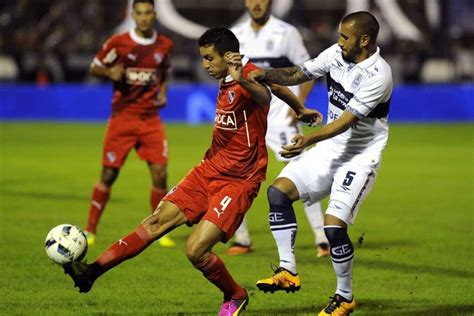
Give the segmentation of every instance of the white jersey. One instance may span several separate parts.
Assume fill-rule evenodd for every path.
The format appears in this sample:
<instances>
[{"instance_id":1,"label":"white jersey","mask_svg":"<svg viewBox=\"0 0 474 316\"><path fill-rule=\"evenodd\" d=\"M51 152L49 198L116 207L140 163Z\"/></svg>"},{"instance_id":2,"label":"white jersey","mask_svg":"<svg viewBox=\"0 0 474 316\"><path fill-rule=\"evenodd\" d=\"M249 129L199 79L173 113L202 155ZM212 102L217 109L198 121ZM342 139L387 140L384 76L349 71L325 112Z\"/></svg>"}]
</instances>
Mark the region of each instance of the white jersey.
<instances>
[{"instance_id":1,"label":"white jersey","mask_svg":"<svg viewBox=\"0 0 474 316\"><path fill-rule=\"evenodd\" d=\"M240 44L240 52L250 59L252 63L262 68L275 68L290 67L300 64L309 59L309 55L303 43L302 37L295 27L287 23L272 16L271 15L266 24L256 33L252 28L250 19L231 28L232 31L238 39ZM289 106L275 96L272 96L268 118L269 131L274 125L289 125L291 121L288 115ZM298 97L299 91L298 86L289 87Z\"/></svg>"},{"instance_id":2,"label":"white jersey","mask_svg":"<svg viewBox=\"0 0 474 316\"><path fill-rule=\"evenodd\" d=\"M310 78L316 78L327 75L328 101L327 123L337 120L345 109L359 118L356 124L343 133L322 142L317 145L328 149L343 160L361 159L360 163L364 164L377 165L380 160L382 152L386 145L388 136L388 127L387 120L393 85L392 81L391 68L381 56L379 47L374 54L367 59L357 64L347 62L343 59L340 47L336 44L323 51L318 57L304 63L300 66L303 72Z\"/></svg>"}]
</instances>

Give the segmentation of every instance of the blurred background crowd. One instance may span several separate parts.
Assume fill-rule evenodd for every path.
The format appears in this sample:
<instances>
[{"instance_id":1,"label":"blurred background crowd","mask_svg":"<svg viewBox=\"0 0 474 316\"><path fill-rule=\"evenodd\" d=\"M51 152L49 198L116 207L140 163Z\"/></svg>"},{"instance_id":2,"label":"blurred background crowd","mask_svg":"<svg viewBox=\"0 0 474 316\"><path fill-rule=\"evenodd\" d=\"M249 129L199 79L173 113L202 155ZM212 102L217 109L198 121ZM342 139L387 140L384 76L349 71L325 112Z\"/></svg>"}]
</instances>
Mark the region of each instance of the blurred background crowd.
<instances>
[{"instance_id":1,"label":"blurred background crowd","mask_svg":"<svg viewBox=\"0 0 474 316\"><path fill-rule=\"evenodd\" d=\"M474 0L273 0L273 14L298 27L303 36L310 55L314 57L337 40L337 30L339 19L349 11L368 9L377 16L382 25L379 41L383 55L391 65L396 83L427 83L470 82L474 80ZM107 38L117 32L125 31L133 25L130 19L131 0L1 0L0 5L0 82L19 82L43 84L67 82L95 82L88 74L88 69L95 54ZM173 81L188 82L211 80L201 69L195 40L205 28L217 25L231 25L245 18L244 0L156 0L158 16L157 29L175 42L172 75Z\"/></svg>"}]
</instances>

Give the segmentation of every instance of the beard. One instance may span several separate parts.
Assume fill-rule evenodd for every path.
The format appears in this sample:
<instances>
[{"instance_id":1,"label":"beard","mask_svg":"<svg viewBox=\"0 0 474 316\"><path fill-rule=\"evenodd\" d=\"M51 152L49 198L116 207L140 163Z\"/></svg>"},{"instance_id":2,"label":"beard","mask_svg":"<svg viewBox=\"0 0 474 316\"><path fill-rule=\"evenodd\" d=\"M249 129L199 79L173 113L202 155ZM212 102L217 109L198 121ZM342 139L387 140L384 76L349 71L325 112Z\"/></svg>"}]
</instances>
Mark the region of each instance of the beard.
<instances>
[{"instance_id":1,"label":"beard","mask_svg":"<svg viewBox=\"0 0 474 316\"><path fill-rule=\"evenodd\" d=\"M350 63L354 63L357 56L361 54L362 50L362 48L358 46L356 46L351 49L352 50L346 51L346 52L345 56L343 51L342 54L343 60Z\"/></svg>"}]
</instances>

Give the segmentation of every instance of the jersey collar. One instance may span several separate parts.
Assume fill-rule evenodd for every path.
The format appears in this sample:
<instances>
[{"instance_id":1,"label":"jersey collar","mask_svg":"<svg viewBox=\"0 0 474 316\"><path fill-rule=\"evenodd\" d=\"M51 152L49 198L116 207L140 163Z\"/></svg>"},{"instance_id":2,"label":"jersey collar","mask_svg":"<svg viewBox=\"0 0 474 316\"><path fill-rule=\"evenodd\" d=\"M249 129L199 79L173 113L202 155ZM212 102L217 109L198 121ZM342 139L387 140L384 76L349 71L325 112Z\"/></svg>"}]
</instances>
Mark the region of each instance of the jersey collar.
<instances>
[{"instance_id":1,"label":"jersey collar","mask_svg":"<svg viewBox=\"0 0 474 316\"><path fill-rule=\"evenodd\" d=\"M144 38L139 36L136 32L134 28L129 31L129 34L131 38L135 43L146 46L150 45L154 43L155 43L157 37L157 33L154 29L152 38Z\"/></svg>"},{"instance_id":2,"label":"jersey collar","mask_svg":"<svg viewBox=\"0 0 474 316\"><path fill-rule=\"evenodd\" d=\"M269 19L267 21L258 32L260 32L264 29L267 28L271 28L271 25L274 24L275 18L270 13ZM252 21L251 17L249 16L247 23L248 28L254 32L255 32L252 27L251 25Z\"/></svg>"},{"instance_id":3,"label":"jersey collar","mask_svg":"<svg viewBox=\"0 0 474 316\"><path fill-rule=\"evenodd\" d=\"M363 61L359 63L357 63L357 66L364 69L369 67L373 64L379 59L380 53L380 49L381 48L377 47L376 52L368 58Z\"/></svg>"},{"instance_id":4,"label":"jersey collar","mask_svg":"<svg viewBox=\"0 0 474 316\"><path fill-rule=\"evenodd\" d=\"M224 79L224 83L228 83L233 81L234 80L231 75L227 75ZM243 56L242 61L242 67L243 67L249 62L249 58L245 56Z\"/></svg>"}]
</instances>

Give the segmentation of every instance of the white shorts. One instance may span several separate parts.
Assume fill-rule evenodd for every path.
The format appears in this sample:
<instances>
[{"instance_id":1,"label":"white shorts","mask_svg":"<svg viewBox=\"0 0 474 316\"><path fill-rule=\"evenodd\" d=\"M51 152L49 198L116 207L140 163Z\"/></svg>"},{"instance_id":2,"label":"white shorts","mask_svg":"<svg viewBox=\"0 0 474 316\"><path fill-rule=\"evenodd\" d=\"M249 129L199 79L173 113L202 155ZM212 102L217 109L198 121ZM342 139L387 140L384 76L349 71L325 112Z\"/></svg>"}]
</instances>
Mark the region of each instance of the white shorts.
<instances>
[{"instance_id":1,"label":"white shorts","mask_svg":"<svg viewBox=\"0 0 474 316\"><path fill-rule=\"evenodd\" d=\"M353 224L360 205L370 191L376 178L377 166L363 165L357 162L352 161L334 159L322 146L317 146L292 159L288 165L286 165L277 178L288 178L294 183L299 193L301 199L310 204L321 200L329 195L330 197L328 206L326 213L334 216L342 220L348 224Z\"/></svg>"},{"instance_id":2,"label":"white shorts","mask_svg":"<svg viewBox=\"0 0 474 316\"><path fill-rule=\"evenodd\" d=\"M293 125L283 125L273 126L269 123L266 135L266 144L269 149L275 154L276 161L287 162L292 159L283 158L278 154L282 149L282 145L287 145L296 134L302 134L301 124Z\"/></svg>"}]
</instances>

